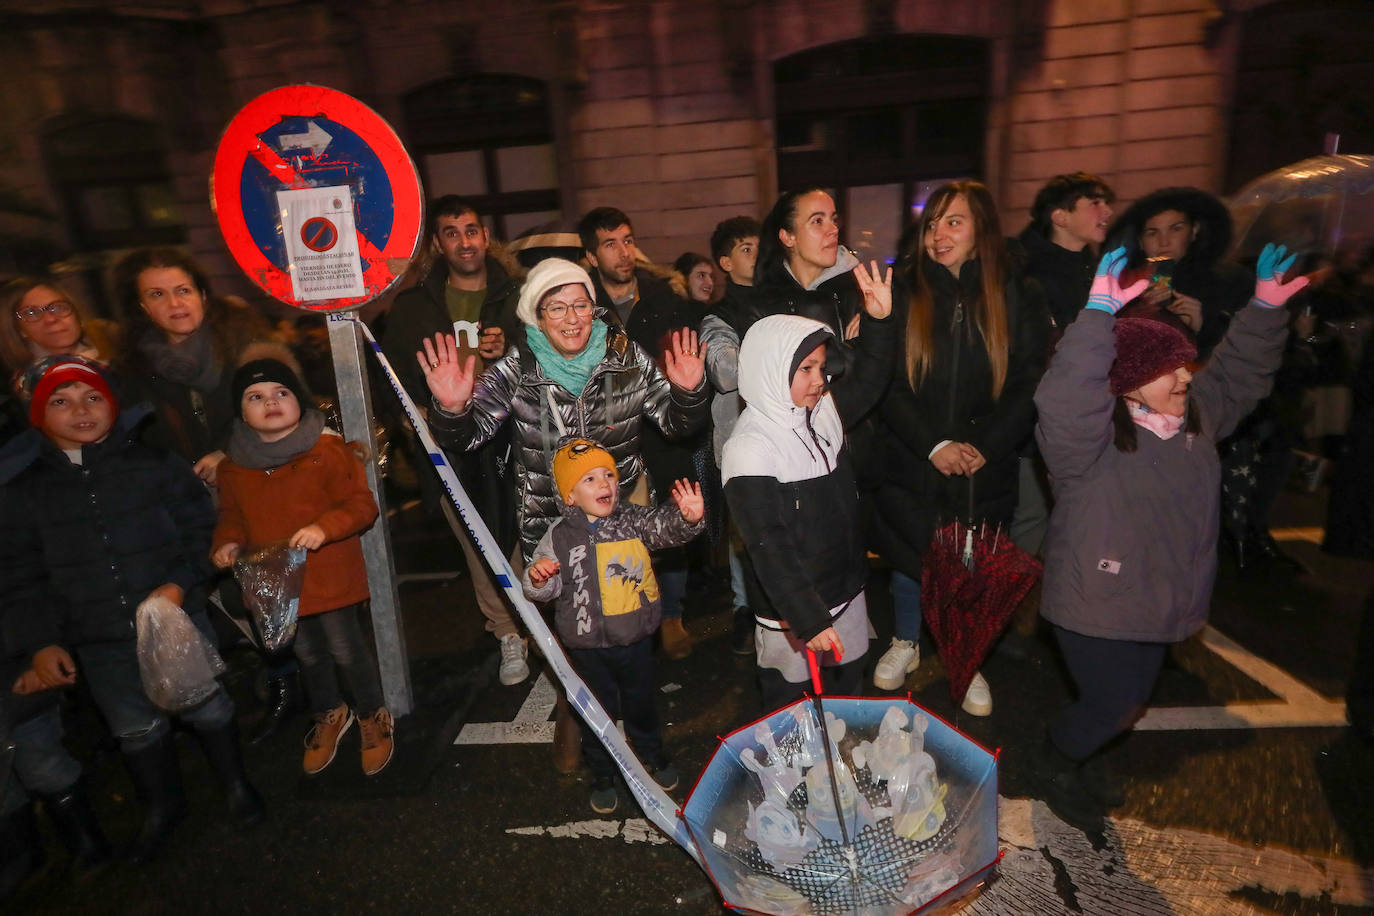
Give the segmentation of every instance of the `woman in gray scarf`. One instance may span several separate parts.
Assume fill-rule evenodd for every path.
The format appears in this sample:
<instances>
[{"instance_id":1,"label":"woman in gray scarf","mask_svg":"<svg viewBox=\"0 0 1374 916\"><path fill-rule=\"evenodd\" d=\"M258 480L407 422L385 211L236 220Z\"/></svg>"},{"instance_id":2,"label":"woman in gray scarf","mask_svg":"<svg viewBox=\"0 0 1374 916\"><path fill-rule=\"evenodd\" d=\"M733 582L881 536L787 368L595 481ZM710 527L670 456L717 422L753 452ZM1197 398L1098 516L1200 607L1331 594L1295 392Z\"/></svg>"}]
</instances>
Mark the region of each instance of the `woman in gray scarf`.
<instances>
[{"instance_id":1,"label":"woman in gray scarf","mask_svg":"<svg viewBox=\"0 0 1374 916\"><path fill-rule=\"evenodd\" d=\"M114 369L132 394L130 401L149 401L156 410L158 422L147 432L147 438L182 455L195 466L196 474L213 487L216 469L224 455L234 416L229 407L231 377L249 344L269 338L267 321L248 308L212 296L205 272L193 258L172 247L153 247L134 250L119 261L114 268L114 285L126 315L126 334Z\"/></svg>"}]
</instances>

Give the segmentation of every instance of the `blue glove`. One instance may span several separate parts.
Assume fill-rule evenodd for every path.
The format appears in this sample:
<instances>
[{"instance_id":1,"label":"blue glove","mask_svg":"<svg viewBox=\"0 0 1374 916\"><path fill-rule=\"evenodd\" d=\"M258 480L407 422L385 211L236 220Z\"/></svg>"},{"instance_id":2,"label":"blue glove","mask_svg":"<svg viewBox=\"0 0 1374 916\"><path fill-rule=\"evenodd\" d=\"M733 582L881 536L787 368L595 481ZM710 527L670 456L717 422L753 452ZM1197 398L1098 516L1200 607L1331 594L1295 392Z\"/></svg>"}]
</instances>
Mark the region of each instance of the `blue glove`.
<instances>
[{"instance_id":1,"label":"blue glove","mask_svg":"<svg viewBox=\"0 0 1374 916\"><path fill-rule=\"evenodd\" d=\"M1266 308L1278 308L1283 306L1289 298L1309 284L1310 278L1306 276L1301 276L1286 284L1281 282L1283 276L1296 260L1297 252L1285 257L1286 251L1284 245L1276 246L1270 243L1265 245L1257 264L1257 281L1253 302L1258 306Z\"/></svg>"},{"instance_id":2,"label":"blue glove","mask_svg":"<svg viewBox=\"0 0 1374 916\"><path fill-rule=\"evenodd\" d=\"M1103 311L1113 315L1126 303L1140 295L1149 285L1149 279L1143 279L1125 289L1120 287L1119 279L1127 259L1125 247L1119 247L1103 255L1099 263L1085 308Z\"/></svg>"}]
</instances>

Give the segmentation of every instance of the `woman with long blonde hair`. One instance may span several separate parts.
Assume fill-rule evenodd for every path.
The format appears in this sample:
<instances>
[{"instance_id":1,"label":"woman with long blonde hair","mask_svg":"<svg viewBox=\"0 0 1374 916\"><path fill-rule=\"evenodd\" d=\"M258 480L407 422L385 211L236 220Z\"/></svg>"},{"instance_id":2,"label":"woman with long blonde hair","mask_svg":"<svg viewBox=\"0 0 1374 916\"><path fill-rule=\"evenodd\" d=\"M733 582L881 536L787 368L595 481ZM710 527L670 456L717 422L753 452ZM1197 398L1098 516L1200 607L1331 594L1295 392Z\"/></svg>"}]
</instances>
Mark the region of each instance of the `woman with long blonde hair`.
<instances>
[{"instance_id":1,"label":"woman with long blonde hair","mask_svg":"<svg viewBox=\"0 0 1374 916\"><path fill-rule=\"evenodd\" d=\"M1023 289L1011 270L996 208L987 187L973 180L942 185L926 202L914 241L901 255L902 293L894 292L894 312L905 325L900 334L904 347L895 376L880 408L886 454L884 479L874 502L874 545L892 565L892 591L896 624L892 643L875 668L875 686L897 690L919 663L921 557L937 526L973 511L973 523L1008 524L1016 505L1019 453L1030 441L1034 422L1033 394L1045 364L1048 326L1039 287ZM984 716L991 712L990 689L980 673L962 700L965 713Z\"/></svg>"}]
</instances>

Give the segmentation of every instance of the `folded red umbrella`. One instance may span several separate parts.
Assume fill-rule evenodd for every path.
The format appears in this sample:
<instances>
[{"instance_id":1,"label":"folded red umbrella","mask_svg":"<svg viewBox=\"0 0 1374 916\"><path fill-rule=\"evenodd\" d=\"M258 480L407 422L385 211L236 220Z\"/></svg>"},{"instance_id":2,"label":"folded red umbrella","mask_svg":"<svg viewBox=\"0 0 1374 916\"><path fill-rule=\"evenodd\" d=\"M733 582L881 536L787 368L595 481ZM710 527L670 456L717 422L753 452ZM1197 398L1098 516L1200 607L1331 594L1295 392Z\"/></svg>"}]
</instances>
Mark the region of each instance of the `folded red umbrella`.
<instances>
[{"instance_id":1,"label":"folded red umbrella","mask_svg":"<svg viewBox=\"0 0 1374 916\"><path fill-rule=\"evenodd\" d=\"M1039 579L1043 564L1015 545L1000 525L988 526L957 520L937 529L923 559L921 612L923 621L931 633L947 673L951 695L956 703L961 702L975 673L979 670L1018 605ZM972 484L970 480L970 512L972 516Z\"/></svg>"}]
</instances>

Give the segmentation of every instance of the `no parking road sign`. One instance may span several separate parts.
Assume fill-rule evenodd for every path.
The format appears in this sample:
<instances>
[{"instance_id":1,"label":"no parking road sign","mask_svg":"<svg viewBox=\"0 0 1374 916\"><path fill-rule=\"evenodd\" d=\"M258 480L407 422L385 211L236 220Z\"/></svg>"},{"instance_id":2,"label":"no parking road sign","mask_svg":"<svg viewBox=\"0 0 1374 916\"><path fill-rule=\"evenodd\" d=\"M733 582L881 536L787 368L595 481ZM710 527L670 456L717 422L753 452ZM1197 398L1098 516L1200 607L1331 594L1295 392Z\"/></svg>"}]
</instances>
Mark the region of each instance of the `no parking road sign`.
<instances>
[{"instance_id":1,"label":"no parking road sign","mask_svg":"<svg viewBox=\"0 0 1374 916\"><path fill-rule=\"evenodd\" d=\"M228 124L215 157L211 199L225 242L240 267L260 289L289 305L317 311L353 309L383 294L398 281L419 247L423 225L422 191L414 165L391 126L368 106L345 94L325 87L304 85L277 88L250 101Z\"/></svg>"}]
</instances>

